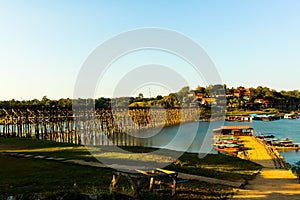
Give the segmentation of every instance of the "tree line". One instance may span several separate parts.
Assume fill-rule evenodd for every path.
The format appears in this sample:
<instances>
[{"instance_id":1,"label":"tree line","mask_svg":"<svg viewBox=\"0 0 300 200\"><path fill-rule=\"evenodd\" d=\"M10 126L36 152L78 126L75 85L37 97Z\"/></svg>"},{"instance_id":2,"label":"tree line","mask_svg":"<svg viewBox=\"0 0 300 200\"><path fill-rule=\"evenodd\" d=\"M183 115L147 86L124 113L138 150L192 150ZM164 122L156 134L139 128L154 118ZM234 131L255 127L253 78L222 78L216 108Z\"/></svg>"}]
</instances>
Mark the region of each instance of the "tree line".
<instances>
[{"instance_id":1,"label":"tree line","mask_svg":"<svg viewBox=\"0 0 300 200\"><path fill-rule=\"evenodd\" d=\"M298 90L287 91L281 90L283 91L277 91L273 89L266 87L259 86L255 88L245 88L241 86L235 88L226 88L227 111L240 109L241 110L259 110L267 108L275 108L281 111L298 111L300 108L300 91Z\"/></svg>"},{"instance_id":2,"label":"tree line","mask_svg":"<svg viewBox=\"0 0 300 200\"><path fill-rule=\"evenodd\" d=\"M247 88L240 86L235 88L233 87L229 88L224 85L210 85L208 86L198 86L194 89L190 89L187 85L177 92L171 93L165 96L159 95L155 97L147 98L141 93L136 97L106 98L102 97L94 99L80 99L62 98L58 100L52 100L45 96L41 99L25 100L6 100L0 101L0 107L4 108L23 107L57 107L72 108L72 106L85 106L92 103L96 109L110 109L113 107L135 108L140 107L151 107L156 106L164 108L181 108L193 106L199 106L203 108L210 108L213 103L222 104L226 104L226 110L230 111L239 109L246 110L258 110L264 108L278 108L284 110L296 110L300 109L300 90L284 91L278 91L262 86Z\"/></svg>"}]
</instances>

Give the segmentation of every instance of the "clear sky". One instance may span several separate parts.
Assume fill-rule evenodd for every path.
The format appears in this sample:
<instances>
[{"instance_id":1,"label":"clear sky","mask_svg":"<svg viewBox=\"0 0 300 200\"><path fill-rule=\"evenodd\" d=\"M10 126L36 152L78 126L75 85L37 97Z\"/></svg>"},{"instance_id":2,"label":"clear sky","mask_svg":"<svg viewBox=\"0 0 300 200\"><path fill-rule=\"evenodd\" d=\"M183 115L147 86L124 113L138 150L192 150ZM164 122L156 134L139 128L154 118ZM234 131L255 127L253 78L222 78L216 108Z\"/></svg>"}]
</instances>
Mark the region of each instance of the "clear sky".
<instances>
[{"instance_id":1,"label":"clear sky","mask_svg":"<svg viewBox=\"0 0 300 200\"><path fill-rule=\"evenodd\" d=\"M80 0L76 1L66 0L0 0L0 95L0 99L41 99L45 94L48 98L55 99L73 97L74 86L78 74L84 62L93 50L103 42L120 33L139 28L148 27L155 27L173 30L188 36L199 44L214 62L223 82L230 87L243 86L248 87L265 86L278 90L287 90L300 89L299 79L300 71L300 0L185 0L141 0L108 0L104 1ZM106 84L100 88L104 91L99 95L110 96L112 88ZM190 86L202 85L204 81L191 79L194 82ZM159 90L153 88L151 92L154 97Z\"/></svg>"}]
</instances>

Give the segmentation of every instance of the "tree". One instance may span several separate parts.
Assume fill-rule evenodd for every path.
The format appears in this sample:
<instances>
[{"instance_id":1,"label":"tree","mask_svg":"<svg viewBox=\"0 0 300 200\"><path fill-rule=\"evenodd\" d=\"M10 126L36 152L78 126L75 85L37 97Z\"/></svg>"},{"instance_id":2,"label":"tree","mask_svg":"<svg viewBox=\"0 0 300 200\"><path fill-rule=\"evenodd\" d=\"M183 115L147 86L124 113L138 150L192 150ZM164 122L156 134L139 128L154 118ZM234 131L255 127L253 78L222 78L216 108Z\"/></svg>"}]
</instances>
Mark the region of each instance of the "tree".
<instances>
[{"instance_id":1,"label":"tree","mask_svg":"<svg viewBox=\"0 0 300 200\"><path fill-rule=\"evenodd\" d=\"M58 100L57 105L57 106L64 107L71 107L72 105L72 100L68 98L66 99L62 98Z\"/></svg>"},{"instance_id":2,"label":"tree","mask_svg":"<svg viewBox=\"0 0 300 200\"><path fill-rule=\"evenodd\" d=\"M194 99L193 97L189 97L187 96L183 98L182 106L185 107L189 107L190 105L190 103L192 103Z\"/></svg>"},{"instance_id":3,"label":"tree","mask_svg":"<svg viewBox=\"0 0 300 200\"><path fill-rule=\"evenodd\" d=\"M160 100L164 98L160 95L157 95L156 100Z\"/></svg>"},{"instance_id":4,"label":"tree","mask_svg":"<svg viewBox=\"0 0 300 200\"><path fill-rule=\"evenodd\" d=\"M180 102L183 102L183 98L186 97L187 97L187 96L190 91L190 90L189 86L186 86L181 89L176 93L177 97Z\"/></svg>"},{"instance_id":5,"label":"tree","mask_svg":"<svg viewBox=\"0 0 300 200\"><path fill-rule=\"evenodd\" d=\"M203 94L205 93L205 87L202 87L198 85L195 90L197 94L198 93Z\"/></svg>"},{"instance_id":6,"label":"tree","mask_svg":"<svg viewBox=\"0 0 300 200\"><path fill-rule=\"evenodd\" d=\"M206 88L207 92L208 95L210 96L225 95L225 85L217 84L215 85L210 85Z\"/></svg>"},{"instance_id":7,"label":"tree","mask_svg":"<svg viewBox=\"0 0 300 200\"><path fill-rule=\"evenodd\" d=\"M43 96L43 97L40 102L42 106L43 105L49 107L55 104L55 102L53 99L51 102L51 100L46 97L48 96Z\"/></svg>"},{"instance_id":8,"label":"tree","mask_svg":"<svg viewBox=\"0 0 300 200\"><path fill-rule=\"evenodd\" d=\"M177 97L175 93L170 93L169 95L164 97L163 99L165 103L165 107L168 108L180 107L179 106L179 102Z\"/></svg>"},{"instance_id":9,"label":"tree","mask_svg":"<svg viewBox=\"0 0 300 200\"><path fill-rule=\"evenodd\" d=\"M138 94L138 99L142 100L144 97L145 96L141 93Z\"/></svg>"}]
</instances>

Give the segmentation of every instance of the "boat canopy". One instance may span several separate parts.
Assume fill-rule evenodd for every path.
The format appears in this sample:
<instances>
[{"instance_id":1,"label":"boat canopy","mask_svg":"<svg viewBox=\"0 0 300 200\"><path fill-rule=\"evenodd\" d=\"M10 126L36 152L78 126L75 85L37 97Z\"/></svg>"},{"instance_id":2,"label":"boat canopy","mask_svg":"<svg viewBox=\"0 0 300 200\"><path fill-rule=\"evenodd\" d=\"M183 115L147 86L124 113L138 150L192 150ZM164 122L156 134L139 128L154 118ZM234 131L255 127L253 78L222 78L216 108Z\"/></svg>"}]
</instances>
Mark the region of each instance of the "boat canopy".
<instances>
[{"instance_id":1,"label":"boat canopy","mask_svg":"<svg viewBox=\"0 0 300 200\"><path fill-rule=\"evenodd\" d=\"M253 135L253 128L251 128L247 125L241 125L237 126L221 126L220 128L212 130L216 134L226 135L243 136L248 136Z\"/></svg>"}]
</instances>

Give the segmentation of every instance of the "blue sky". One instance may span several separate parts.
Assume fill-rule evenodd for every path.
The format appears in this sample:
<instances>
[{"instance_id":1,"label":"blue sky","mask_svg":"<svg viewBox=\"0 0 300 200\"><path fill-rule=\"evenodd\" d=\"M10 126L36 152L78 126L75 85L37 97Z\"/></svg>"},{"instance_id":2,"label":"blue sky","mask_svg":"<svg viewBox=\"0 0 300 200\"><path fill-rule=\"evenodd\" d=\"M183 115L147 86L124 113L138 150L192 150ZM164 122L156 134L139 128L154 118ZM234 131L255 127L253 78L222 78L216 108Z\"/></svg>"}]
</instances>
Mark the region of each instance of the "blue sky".
<instances>
[{"instance_id":1,"label":"blue sky","mask_svg":"<svg viewBox=\"0 0 300 200\"><path fill-rule=\"evenodd\" d=\"M266 86L278 90L287 90L300 89L299 81L300 69L300 1L296 0L228 0L162 1L154 0L148 1L134 0L105 1L29 0L0 0L0 82L1 88L0 99L40 99L45 95L52 99L72 97L77 76L84 62L93 50L103 42L117 34L139 28L154 27L173 30L183 34L192 39L200 45L214 62L223 82L230 86L235 86L255 87L259 85ZM101 86L101 93L94 92L102 96L110 96L113 88L107 84ZM204 84L202 80L197 81L193 79L190 87ZM154 87L151 92L153 96L162 91ZM145 88L139 91L147 93Z\"/></svg>"}]
</instances>

